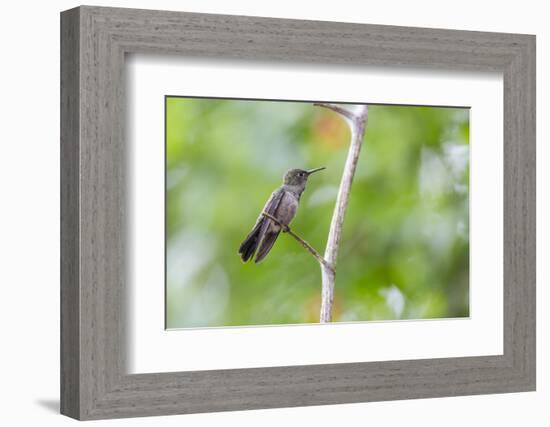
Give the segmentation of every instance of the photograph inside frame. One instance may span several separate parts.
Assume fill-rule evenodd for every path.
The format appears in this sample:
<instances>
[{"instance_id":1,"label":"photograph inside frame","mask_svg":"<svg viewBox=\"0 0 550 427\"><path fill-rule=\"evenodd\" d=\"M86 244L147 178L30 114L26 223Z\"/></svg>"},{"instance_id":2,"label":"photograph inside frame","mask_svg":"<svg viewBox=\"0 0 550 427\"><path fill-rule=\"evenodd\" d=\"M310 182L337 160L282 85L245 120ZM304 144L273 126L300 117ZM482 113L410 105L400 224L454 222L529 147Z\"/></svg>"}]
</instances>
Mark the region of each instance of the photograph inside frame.
<instances>
[{"instance_id":1,"label":"photograph inside frame","mask_svg":"<svg viewBox=\"0 0 550 427\"><path fill-rule=\"evenodd\" d=\"M469 107L455 107L330 103L309 101L229 99L165 96L165 162L166 328L225 327L343 322L454 318L469 317ZM322 317L327 304L326 286L332 287L328 317ZM354 138L361 142L351 152ZM352 184L346 192L345 181ZM363 121L357 126L359 114Z\"/></svg>"}]
</instances>

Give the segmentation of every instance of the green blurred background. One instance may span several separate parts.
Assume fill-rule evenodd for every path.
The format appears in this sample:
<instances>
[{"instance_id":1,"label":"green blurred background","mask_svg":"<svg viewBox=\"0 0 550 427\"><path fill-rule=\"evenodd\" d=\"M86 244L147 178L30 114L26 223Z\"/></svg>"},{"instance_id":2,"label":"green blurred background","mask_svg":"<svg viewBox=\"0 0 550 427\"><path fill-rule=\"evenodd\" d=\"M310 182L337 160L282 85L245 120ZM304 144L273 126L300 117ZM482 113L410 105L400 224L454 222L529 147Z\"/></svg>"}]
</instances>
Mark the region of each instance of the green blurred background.
<instances>
[{"instance_id":1,"label":"green blurred background","mask_svg":"<svg viewBox=\"0 0 550 427\"><path fill-rule=\"evenodd\" d=\"M166 104L166 225L167 265L166 288L167 328L310 323L319 322L321 277L318 262L289 236L282 233L267 258L260 264L242 263L237 253L238 247L251 228L271 192L281 184L282 176L287 169L326 166L326 170L312 175L291 228L323 254L338 187L349 143L349 130L337 113L302 102L201 99L166 97ZM460 317L469 316L469 109L433 107L370 105L367 128L345 221L337 268L333 320L350 321Z\"/></svg>"}]
</instances>

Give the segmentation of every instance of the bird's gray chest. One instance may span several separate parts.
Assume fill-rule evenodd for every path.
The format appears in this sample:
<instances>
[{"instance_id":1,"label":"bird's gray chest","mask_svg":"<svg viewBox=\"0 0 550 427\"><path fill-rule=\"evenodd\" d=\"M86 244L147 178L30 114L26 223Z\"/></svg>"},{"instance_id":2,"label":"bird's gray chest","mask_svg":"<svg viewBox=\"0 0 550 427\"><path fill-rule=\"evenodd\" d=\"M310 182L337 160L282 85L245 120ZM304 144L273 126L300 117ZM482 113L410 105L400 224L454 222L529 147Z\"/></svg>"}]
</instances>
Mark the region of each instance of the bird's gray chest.
<instances>
[{"instance_id":1,"label":"bird's gray chest","mask_svg":"<svg viewBox=\"0 0 550 427\"><path fill-rule=\"evenodd\" d=\"M285 191L278 208L276 216L284 225L289 225L296 213L299 204L299 200L297 196L291 192Z\"/></svg>"}]
</instances>

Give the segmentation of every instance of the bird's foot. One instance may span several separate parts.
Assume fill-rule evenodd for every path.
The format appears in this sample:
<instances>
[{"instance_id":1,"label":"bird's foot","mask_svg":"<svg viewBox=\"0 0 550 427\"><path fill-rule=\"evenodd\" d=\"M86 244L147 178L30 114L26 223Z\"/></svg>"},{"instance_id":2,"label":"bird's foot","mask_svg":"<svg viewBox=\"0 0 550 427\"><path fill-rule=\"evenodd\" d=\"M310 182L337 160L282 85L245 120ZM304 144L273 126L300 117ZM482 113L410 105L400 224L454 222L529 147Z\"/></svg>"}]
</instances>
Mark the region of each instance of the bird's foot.
<instances>
[{"instance_id":1,"label":"bird's foot","mask_svg":"<svg viewBox=\"0 0 550 427\"><path fill-rule=\"evenodd\" d=\"M290 232L290 227L287 225L282 225L282 230L285 234L286 233Z\"/></svg>"}]
</instances>

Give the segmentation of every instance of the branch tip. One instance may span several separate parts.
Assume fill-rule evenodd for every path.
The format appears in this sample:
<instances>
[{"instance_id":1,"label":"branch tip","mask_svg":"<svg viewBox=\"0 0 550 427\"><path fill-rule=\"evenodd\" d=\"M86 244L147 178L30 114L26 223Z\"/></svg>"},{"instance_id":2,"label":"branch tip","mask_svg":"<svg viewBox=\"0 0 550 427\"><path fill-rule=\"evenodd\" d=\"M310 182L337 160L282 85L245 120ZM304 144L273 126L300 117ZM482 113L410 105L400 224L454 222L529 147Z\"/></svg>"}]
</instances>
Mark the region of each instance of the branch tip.
<instances>
[{"instance_id":1,"label":"branch tip","mask_svg":"<svg viewBox=\"0 0 550 427\"><path fill-rule=\"evenodd\" d=\"M360 119L360 117L350 110L347 109L335 104L317 102L312 105L316 106L329 109L339 114L352 121L355 121Z\"/></svg>"}]
</instances>

